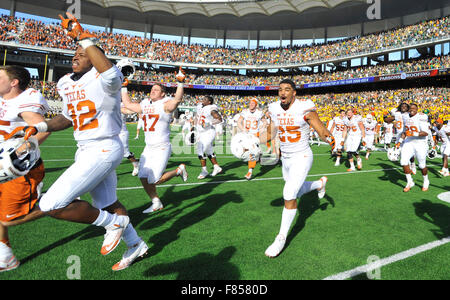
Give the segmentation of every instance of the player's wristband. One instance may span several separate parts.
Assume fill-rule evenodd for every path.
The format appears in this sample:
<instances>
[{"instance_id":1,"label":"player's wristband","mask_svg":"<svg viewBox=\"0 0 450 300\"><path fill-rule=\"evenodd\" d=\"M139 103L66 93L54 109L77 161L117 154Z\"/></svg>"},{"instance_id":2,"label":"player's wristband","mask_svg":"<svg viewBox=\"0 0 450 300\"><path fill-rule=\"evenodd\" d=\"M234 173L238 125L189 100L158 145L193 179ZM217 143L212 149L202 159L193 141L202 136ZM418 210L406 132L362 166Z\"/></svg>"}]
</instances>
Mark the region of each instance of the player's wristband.
<instances>
[{"instance_id":1,"label":"player's wristband","mask_svg":"<svg viewBox=\"0 0 450 300\"><path fill-rule=\"evenodd\" d=\"M121 88L121 92L127 93L128 91L128 90L126 86L124 86Z\"/></svg>"},{"instance_id":2,"label":"player's wristband","mask_svg":"<svg viewBox=\"0 0 450 300\"><path fill-rule=\"evenodd\" d=\"M38 123L33 126L37 129L38 132L47 132L48 128L48 126L46 122L44 121L39 123Z\"/></svg>"},{"instance_id":3,"label":"player's wristband","mask_svg":"<svg viewBox=\"0 0 450 300\"><path fill-rule=\"evenodd\" d=\"M182 82L178 82L177 84L177 88L178 87L184 88L184 83Z\"/></svg>"},{"instance_id":4,"label":"player's wristband","mask_svg":"<svg viewBox=\"0 0 450 300\"><path fill-rule=\"evenodd\" d=\"M94 46L95 44L91 39L87 38L82 40L81 40L78 42L80 46L84 49L85 49L91 46Z\"/></svg>"},{"instance_id":5,"label":"player's wristband","mask_svg":"<svg viewBox=\"0 0 450 300\"><path fill-rule=\"evenodd\" d=\"M401 137L398 141L399 144L403 143L404 139L402 138Z\"/></svg>"}]
</instances>

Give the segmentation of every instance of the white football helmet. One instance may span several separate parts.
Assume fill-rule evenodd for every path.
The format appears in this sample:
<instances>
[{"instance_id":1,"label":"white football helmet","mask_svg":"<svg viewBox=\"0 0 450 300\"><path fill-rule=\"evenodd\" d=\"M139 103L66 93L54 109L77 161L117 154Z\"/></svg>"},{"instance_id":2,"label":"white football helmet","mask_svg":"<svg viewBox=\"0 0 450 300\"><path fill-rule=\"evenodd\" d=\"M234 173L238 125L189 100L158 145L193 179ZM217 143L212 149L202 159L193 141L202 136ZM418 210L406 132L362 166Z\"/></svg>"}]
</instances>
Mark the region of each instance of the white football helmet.
<instances>
[{"instance_id":1,"label":"white football helmet","mask_svg":"<svg viewBox=\"0 0 450 300\"><path fill-rule=\"evenodd\" d=\"M388 159L391 161L399 161L400 157L401 150L400 148L392 147L388 149L387 152Z\"/></svg>"},{"instance_id":2,"label":"white football helmet","mask_svg":"<svg viewBox=\"0 0 450 300\"><path fill-rule=\"evenodd\" d=\"M246 162L250 161L258 161L260 157L262 152L259 145L260 142L258 138L252 134L244 133L238 133L232 138L230 146L232 154L237 158Z\"/></svg>"},{"instance_id":3,"label":"white football helmet","mask_svg":"<svg viewBox=\"0 0 450 300\"><path fill-rule=\"evenodd\" d=\"M136 68L132 60L128 59L122 59L118 61L116 65L120 71L121 71L124 76L124 78L126 78L130 80L132 79L136 71Z\"/></svg>"},{"instance_id":4,"label":"white football helmet","mask_svg":"<svg viewBox=\"0 0 450 300\"><path fill-rule=\"evenodd\" d=\"M37 139L34 137L30 137L26 142L23 137L14 137L5 141L0 144L0 184L22 176L26 175L35 164L40 157L40 152ZM22 153L17 153L17 150L25 144L25 149L21 149Z\"/></svg>"},{"instance_id":5,"label":"white football helmet","mask_svg":"<svg viewBox=\"0 0 450 300\"><path fill-rule=\"evenodd\" d=\"M435 149L431 148L432 149L429 149L427 153L427 157L430 159L432 159L436 158L437 152Z\"/></svg>"}]
</instances>

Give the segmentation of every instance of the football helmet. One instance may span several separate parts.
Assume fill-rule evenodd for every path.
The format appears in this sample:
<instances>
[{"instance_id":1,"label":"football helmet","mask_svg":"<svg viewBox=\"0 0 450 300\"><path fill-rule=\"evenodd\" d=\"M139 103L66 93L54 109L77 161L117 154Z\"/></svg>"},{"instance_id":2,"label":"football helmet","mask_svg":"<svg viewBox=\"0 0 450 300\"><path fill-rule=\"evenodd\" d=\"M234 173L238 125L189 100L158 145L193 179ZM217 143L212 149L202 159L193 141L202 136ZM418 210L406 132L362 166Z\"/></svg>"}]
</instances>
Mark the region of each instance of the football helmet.
<instances>
[{"instance_id":1,"label":"football helmet","mask_svg":"<svg viewBox=\"0 0 450 300\"><path fill-rule=\"evenodd\" d=\"M128 59L122 59L118 61L116 65L120 71L121 71L124 76L124 78L126 78L130 80L132 79L136 71L136 68L132 60Z\"/></svg>"},{"instance_id":2,"label":"football helmet","mask_svg":"<svg viewBox=\"0 0 450 300\"><path fill-rule=\"evenodd\" d=\"M437 153L435 149L431 148L432 149L429 149L427 153L427 157L430 159L432 159L436 158Z\"/></svg>"},{"instance_id":3,"label":"football helmet","mask_svg":"<svg viewBox=\"0 0 450 300\"><path fill-rule=\"evenodd\" d=\"M390 161L399 161L400 157L401 149L396 147L392 147L387 150L387 156Z\"/></svg>"},{"instance_id":4,"label":"football helmet","mask_svg":"<svg viewBox=\"0 0 450 300\"><path fill-rule=\"evenodd\" d=\"M232 154L237 158L246 162L251 161L258 161L260 157L262 152L259 145L259 139L252 134L244 133L238 133L232 138L230 146Z\"/></svg>"},{"instance_id":5,"label":"football helmet","mask_svg":"<svg viewBox=\"0 0 450 300\"><path fill-rule=\"evenodd\" d=\"M0 144L0 184L25 175L31 170L40 157L40 152L37 139L35 137L31 137L26 140L22 137L14 137L5 141Z\"/></svg>"},{"instance_id":6,"label":"football helmet","mask_svg":"<svg viewBox=\"0 0 450 300\"><path fill-rule=\"evenodd\" d=\"M187 145L189 146L197 144L198 138L198 134L196 130L192 130L194 131L190 131L186 136L184 141L185 145Z\"/></svg>"}]
</instances>

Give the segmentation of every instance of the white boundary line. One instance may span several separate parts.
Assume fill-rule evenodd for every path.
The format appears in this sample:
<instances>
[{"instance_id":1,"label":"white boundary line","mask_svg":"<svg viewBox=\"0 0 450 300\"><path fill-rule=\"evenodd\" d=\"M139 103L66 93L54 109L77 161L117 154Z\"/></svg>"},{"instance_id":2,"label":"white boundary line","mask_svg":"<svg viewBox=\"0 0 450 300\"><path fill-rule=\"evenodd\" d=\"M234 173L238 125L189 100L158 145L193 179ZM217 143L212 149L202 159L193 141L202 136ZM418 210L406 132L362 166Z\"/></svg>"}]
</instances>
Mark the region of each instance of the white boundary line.
<instances>
[{"instance_id":1,"label":"white boundary line","mask_svg":"<svg viewBox=\"0 0 450 300\"><path fill-rule=\"evenodd\" d=\"M282 180L284 177L272 177L270 178L256 178L249 181L245 179L236 180L220 181L201 182L193 183L176 184L158 185L157 188L172 187L186 186L207 185L212 184L233 183L237 183L252 182L261 181ZM315 174L309 175L306 177L320 177L325 176L346 175L377 172L386 171L399 170L402 168L389 168L387 169L367 170L363 171L351 172L339 172L335 173ZM143 189L142 185L137 187L127 187L117 188L117 191L122 190Z\"/></svg>"},{"instance_id":2,"label":"white boundary line","mask_svg":"<svg viewBox=\"0 0 450 300\"><path fill-rule=\"evenodd\" d=\"M399 253L380 260L376 261L372 263L361 266L348 271L326 277L322 280L344 280L365 273L369 272L395 262L408 258L437 247L441 246L445 244L450 243L450 235L448 237L413 248Z\"/></svg>"}]
</instances>

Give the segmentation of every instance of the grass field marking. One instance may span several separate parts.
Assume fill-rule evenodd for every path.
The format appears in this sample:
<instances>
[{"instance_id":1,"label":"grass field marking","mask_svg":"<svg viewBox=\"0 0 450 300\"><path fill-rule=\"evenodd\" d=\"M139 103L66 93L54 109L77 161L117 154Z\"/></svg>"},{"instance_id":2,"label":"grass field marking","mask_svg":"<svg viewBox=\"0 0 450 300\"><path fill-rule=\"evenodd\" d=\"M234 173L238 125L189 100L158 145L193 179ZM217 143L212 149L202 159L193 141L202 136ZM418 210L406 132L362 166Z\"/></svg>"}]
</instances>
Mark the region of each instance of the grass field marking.
<instances>
[{"instance_id":1,"label":"grass field marking","mask_svg":"<svg viewBox=\"0 0 450 300\"><path fill-rule=\"evenodd\" d=\"M269 178L255 178L249 181L246 179L233 180L219 181L202 182L190 183L176 184L158 185L157 188L171 187L190 186L201 185L212 184L233 183L237 183L252 182L261 181L282 180L284 177L271 177ZM402 168L390 168L386 169L369 170L354 172L339 172L335 173L315 174L308 175L307 177L318 177L327 176L346 175L377 172L386 171L398 170ZM127 187L117 188L117 190L123 190L142 189L142 186L138 186L136 187Z\"/></svg>"},{"instance_id":2,"label":"grass field marking","mask_svg":"<svg viewBox=\"0 0 450 300\"><path fill-rule=\"evenodd\" d=\"M348 279L361 274L369 272L395 262L403 260L421 253L443 245L449 243L450 243L450 235L448 237L416 247L388 257L375 262L358 267L348 271L326 277L324 280L343 280Z\"/></svg>"}]
</instances>

